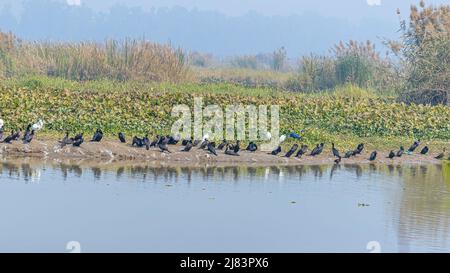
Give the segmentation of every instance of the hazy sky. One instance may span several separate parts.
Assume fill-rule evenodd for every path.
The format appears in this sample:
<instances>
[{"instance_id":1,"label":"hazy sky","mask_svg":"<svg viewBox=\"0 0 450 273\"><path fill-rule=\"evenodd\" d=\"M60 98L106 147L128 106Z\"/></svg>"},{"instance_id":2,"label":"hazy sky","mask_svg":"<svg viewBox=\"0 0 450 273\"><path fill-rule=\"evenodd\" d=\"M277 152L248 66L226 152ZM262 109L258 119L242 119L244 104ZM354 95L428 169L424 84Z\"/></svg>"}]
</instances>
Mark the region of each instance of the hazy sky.
<instances>
[{"instance_id":1,"label":"hazy sky","mask_svg":"<svg viewBox=\"0 0 450 273\"><path fill-rule=\"evenodd\" d=\"M277 15L286 16L294 14L300 14L313 11L321 15L339 18L346 18L351 21L358 20L365 17L387 17L387 19L395 18L395 12L396 8L406 11L411 4L417 4L420 0L347 0L343 1L335 0L54 0L57 1L62 1L72 5L84 5L99 11L106 11L112 6L116 4L121 4L129 6L137 6L148 10L152 8L181 6L189 9L212 10L231 16L237 16L242 15L250 11L255 11L261 14L272 16ZM0 0L0 3L10 3L17 7L20 0ZM435 4L448 3L448 0L428 0L425 2Z\"/></svg>"}]
</instances>

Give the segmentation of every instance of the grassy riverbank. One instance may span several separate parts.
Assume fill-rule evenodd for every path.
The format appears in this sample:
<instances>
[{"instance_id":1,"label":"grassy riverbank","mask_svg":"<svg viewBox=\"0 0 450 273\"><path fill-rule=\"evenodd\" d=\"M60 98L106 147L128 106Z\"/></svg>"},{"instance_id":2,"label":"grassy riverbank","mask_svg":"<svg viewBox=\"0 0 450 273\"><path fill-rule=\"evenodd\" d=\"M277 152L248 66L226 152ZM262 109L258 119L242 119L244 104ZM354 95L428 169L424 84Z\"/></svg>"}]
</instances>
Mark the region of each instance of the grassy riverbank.
<instances>
[{"instance_id":1,"label":"grassy riverbank","mask_svg":"<svg viewBox=\"0 0 450 273\"><path fill-rule=\"evenodd\" d=\"M0 117L5 120L5 130L22 128L28 123L43 117L46 123L45 128L39 135L59 137L64 131L92 133L98 126L102 128L108 137L122 131L129 135L149 133L154 134L168 134L174 120L171 116L172 107L179 104L188 104L192 110L195 95L203 97L204 105L215 104L223 106L235 104L280 105L280 125L282 133L295 132L305 129L304 139L306 143L334 142L343 147L352 146L361 141L380 147L406 145L413 139L418 139L440 146L448 146L450 138L450 107L441 105L437 106L409 105L395 102L393 98L375 95L369 91L351 86L340 87L331 92L315 94L305 94L277 91L269 89L245 88L229 84L194 84L142 83L130 81L122 83L107 81L92 81L83 83L55 78L38 77L34 78L4 80L0 82Z\"/></svg>"}]
</instances>

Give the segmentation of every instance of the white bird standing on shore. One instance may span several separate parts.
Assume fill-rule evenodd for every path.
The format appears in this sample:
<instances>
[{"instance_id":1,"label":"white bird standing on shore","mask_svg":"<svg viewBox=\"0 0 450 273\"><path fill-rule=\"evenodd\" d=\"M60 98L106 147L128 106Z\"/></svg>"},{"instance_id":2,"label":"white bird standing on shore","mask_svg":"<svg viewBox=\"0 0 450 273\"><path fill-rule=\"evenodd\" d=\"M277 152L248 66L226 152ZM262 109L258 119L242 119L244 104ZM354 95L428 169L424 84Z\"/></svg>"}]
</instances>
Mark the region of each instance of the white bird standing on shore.
<instances>
[{"instance_id":1,"label":"white bird standing on shore","mask_svg":"<svg viewBox=\"0 0 450 273\"><path fill-rule=\"evenodd\" d=\"M43 128L44 122L43 123L42 119L39 119L37 123L33 124L31 128L33 129L31 130L37 131L41 130Z\"/></svg>"},{"instance_id":2,"label":"white bird standing on shore","mask_svg":"<svg viewBox=\"0 0 450 273\"><path fill-rule=\"evenodd\" d=\"M4 124L4 123L3 119L0 119L0 129L2 129Z\"/></svg>"},{"instance_id":3,"label":"white bird standing on shore","mask_svg":"<svg viewBox=\"0 0 450 273\"><path fill-rule=\"evenodd\" d=\"M282 135L281 137L280 135L279 142L282 143L286 140L286 135Z\"/></svg>"},{"instance_id":4,"label":"white bird standing on shore","mask_svg":"<svg viewBox=\"0 0 450 273\"><path fill-rule=\"evenodd\" d=\"M267 140L270 140L272 137L271 133L269 132L267 132L266 135Z\"/></svg>"}]
</instances>

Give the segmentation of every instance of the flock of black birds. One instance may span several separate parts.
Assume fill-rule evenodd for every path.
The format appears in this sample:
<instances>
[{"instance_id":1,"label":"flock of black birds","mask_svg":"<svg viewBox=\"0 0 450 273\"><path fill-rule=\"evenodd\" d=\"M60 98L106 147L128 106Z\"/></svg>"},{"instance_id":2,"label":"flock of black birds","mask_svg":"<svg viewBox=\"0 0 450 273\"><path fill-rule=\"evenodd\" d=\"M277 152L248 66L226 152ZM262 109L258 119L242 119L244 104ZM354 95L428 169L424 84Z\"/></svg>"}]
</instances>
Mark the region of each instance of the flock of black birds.
<instances>
[{"instance_id":1,"label":"flock of black birds","mask_svg":"<svg viewBox=\"0 0 450 273\"><path fill-rule=\"evenodd\" d=\"M206 150L213 155L218 156L217 150L224 150L224 154L232 156L239 156L241 149L239 139L233 144L224 139L217 147L215 141L209 141L206 135L203 140L181 139L177 136L157 136L151 141L147 135L141 138L133 136L131 145L139 148L144 147L148 150L152 147L158 148L162 152L172 153L169 149L169 145L176 145L181 141L183 147L180 151L185 152L189 152L195 147L201 150ZM360 155L364 149L364 144L360 143L354 150L350 150L345 153L343 158L333 142L331 152L336 159L334 162L338 165L344 157L346 159ZM73 137L69 137L69 132L66 132L64 138L59 141L61 147L68 145L72 145L77 148L84 142L83 133L80 133ZM283 156L289 158L295 154L295 158L300 158L308 153L308 146L303 144L299 149L299 144L294 144ZM402 145L398 151L391 150L386 158L393 159L397 157L402 157L403 153L412 154L420 145L420 140L416 140L406 152ZM3 129L0 127L0 141L3 143L8 143L19 140L21 136L21 131L13 132L3 140ZM30 123L26 128L22 138L23 143L30 143L33 139L35 132ZM315 146L309 154L312 157L320 155L323 152L325 144L321 143ZM101 129L97 129L89 142L100 142L103 138L103 133ZM250 142L244 151L251 152L255 152L259 149L255 142ZM283 152L280 145L268 154L276 156ZM120 132L117 137L121 143L126 143L126 139L124 133ZM374 150L370 155L368 159L370 161L376 160L378 153ZM425 155L429 153L429 146L425 146L421 149L420 154ZM434 158L440 160L445 157L445 147L443 151ZM283 141L286 136L282 136Z\"/></svg>"}]
</instances>

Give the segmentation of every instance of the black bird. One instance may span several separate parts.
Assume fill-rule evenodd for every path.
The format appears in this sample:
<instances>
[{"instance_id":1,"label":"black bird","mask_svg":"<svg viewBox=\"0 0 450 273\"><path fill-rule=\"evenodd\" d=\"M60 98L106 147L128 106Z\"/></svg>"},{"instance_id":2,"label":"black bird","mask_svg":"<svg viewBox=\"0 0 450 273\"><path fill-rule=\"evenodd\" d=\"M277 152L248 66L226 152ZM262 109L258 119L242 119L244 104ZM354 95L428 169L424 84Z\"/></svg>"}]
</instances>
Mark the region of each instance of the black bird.
<instances>
[{"instance_id":1,"label":"black bird","mask_svg":"<svg viewBox=\"0 0 450 273\"><path fill-rule=\"evenodd\" d=\"M205 139L201 144L198 149L203 149L207 148L208 143L209 143L208 139Z\"/></svg>"},{"instance_id":2,"label":"black bird","mask_svg":"<svg viewBox=\"0 0 450 273\"><path fill-rule=\"evenodd\" d=\"M394 151L391 150L388 156L389 159L393 159L396 155L394 152Z\"/></svg>"},{"instance_id":3,"label":"black bird","mask_svg":"<svg viewBox=\"0 0 450 273\"><path fill-rule=\"evenodd\" d=\"M34 136L35 132L33 129L31 132L25 135L23 139L23 143L26 144L31 142Z\"/></svg>"},{"instance_id":4,"label":"black bird","mask_svg":"<svg viewBox=\"0 0 450 273\"><path fill-rule=\"evenodd\" d=\"M227 144L228 143L226 139L223 139L222 143L218 145L220 146L217 147L218 150L222 150Z\"/></svg>"},{"instance_id":5,"label":"black bird","mask_svg":"<svg viewBox=\"0 0 450 273\"><path fill-rule=\"evenodd\" d=\"M334 163L336 164L339 164L341 162L341 158L339 155L335 161L334 159Z\"/></svg>"},{"instance_id":6,"label":"black bird","mask_svg":"<svg viewBox=\"0 0 450 273\"><path fill-rule=\"evenodd\" d=\"M200 140L194 140L193 145L193 147L195 147L202 141Z\"/></svg>"},{"instance_id":7,"label":"black bird","mask_svg":"<svg viewBox=\"0 0 450 273\"><path fill-rule=\"evenodd\" d=\"M80 133L78 134L73 138L70 140L75 141L82 139L83 139L83 133Z\"/></svg>"},{"instance_id":8,"label":"black bird","mask_svg":"<svg viewBox=\"0 0 450 273\"><path fill-rule=\"evenodd\" d=\"M67 130L66 133L63 139L60 141L58 142L61 144L61 148L68 144L72 144L73 142L73 140L69 138L69 133Z\"/></svg>"},{"instance_id":9,"label":"black bird","mask_svg":"<svg viewBox=\"0 0 450 273\"><path fill-rule=\"evenodd\" d=\"M351 150L349 151L347 151L344 156L344 158L349 158L353 156L355 156L355 151Z\"/></svg>"},{"instance_id":10,"label":"black bird","mask_svg":"<svg viewBox=\"0 0 450 273\"><path fill-rule=\"evenodd\" d=\"M427 154L429 150L428 146L425 146L421 151L420 153L423 155L426 155Z\"/></svg>"},{"instance_id":11,"label":"black bird","mask_svg":"<svg viewBox=\"0 0 450 273\"><path fill-rule=\"evenodd\" d=\"M233 149L229 149L229 146L231 145L227 144L226 143L226 148L224 153L228 155L235 156L239 156L239 154L235 152L234 151Z\"/></svg>"},{"instance_id":12,"label":"black bird","mask_svg":"<svg viewBox=\"0 0 450 273\"><path fill-rule=\"evenodd\" d=\"M215 143L213 142L209 142L211 143L208 143L207 147L208 151L216 156L217 156L217 154L215 150Z\"/></svg>"},{"instance_id":13,"label":"black bird","mask_svg":"<svg viewBox=\"0 0 450 273\"><path fill-rule=\"evenodd\" d=\"M440 160L444 158L446 149L444 148L442 153L435 157L435 159L436 159Z\"/></svg>"},{"instance_id":14,"label":"black bird","mask_svg":"<svg viewBox=\"0 0 450 273\"><path fill-rule=\"evenodd\" d=\"M179 141L180 138L177 136L175 137L171 136L167 136L168 140L169 139L167 144L170 145L176 145Z\"/></svg>"},{"instance_id":15,"label":"black bird","mask_svg":"<svg viewBox=\"0 0 450 273\"><path fill-rule=\"evenodd\" d=\"M321 144L316 146L313 150L310 155L313 156L315 156L321 154L323 150L324 144L325 143L321 143Z\"/></svg>"},{"instance_id":16,"label":"black bird","mask_svg":"<svg viewBox=\"0 0 450 273\"><path fill-rule=\"evenodd\" d=\"M296 157L301 158L303 154L306 154L308 147L307 145L302 145L300 150L297 152Z\"/></svg>"},{"instance_id":17,"label":"black bird","mask_svg":"<svg viewBox=\"0 0 450 273\"><path fill-rule=\"evenodd\" d=\"M364 148L364 145L365 144L362 143L358 144L358 145L355 151L354 152L354 156L358 155L356 154L361 154L361 152L362 152Z\"/></svg>"},{"instance_id":18,"label":"black bird","mask_svg":"<svg viewBox=\"0 0 450 273\"><path fill-rule=\"evenodd\" d=\"M410 153L414 152L414 151L420 144L420 140L416 140L418 141L414 141L414 142L410 148L408 149L408 153Z\"/></svg>"},{"instance_id":19,"label":"black bird","mask_svg":"<svg viewBox=\"0 0 450 273\"><path fill-rule=\"evenodd\" d=\"M369 160L372 161L374 161L375 160L377 155L377 151L373 151L370 156Z\"/></svg>"},{"instance_id":20,"label":"black bird","mask_svg":"<svg viewBox=\"0 0 450 273\"><path fill-rule=\"evenodd\" d=\"M403 155L404 151L404 147L402 146L400 146L400 149L396 154L397 157L401 157Z\"/></svg>"},{"instance_id":21,"label":"black bird","mask_svg":"<svg viewBox=\"0 0 450 273\"><path fill-rule=\"evenodd\" d=\"M120 132L119 131L118 137L121 143L126 143L126 141L124 133Z\"/></svg>"},{"instance_id":22,"label":"black bird","mask_svg":"<svg viewBox=\"0 0 450 273\"><path fill-rule=\"evenodd\" d=\"M141 147L143 147L145 145L143 139L139 138L136 136L134 136L132 140L132 146Z\"/></svg>"},{"instance_id":23,"label":"black bird","mask_svg":"<svg viewBox=\"0 0 450 273\"><path fill-rule=\"evenodd\" d=\"M237 140L236 145L233 146L233 149L235 153L238 153L240 149L240 140Z\"/></svg>"},{"instance_id":24,"label":"black bird","mask_svg":"<svg viewBox=\"0 0 450 273\"><path fill-rule=\"evenodd\" d=\"M270 153L273 155L277 155L282 151L281 146L279 146Z\"/></svg>"},{"instance_id":25,"label":"black bird","mask_svg":"<svg viewBox=\"0 0 450 273\"><path fill-rule=\"evenodd\" d=\"M333 156L339 158L341 157L338 150L336 149L334 143L332 143L332 150Z\"/></svg>"},{"instance_id":26,"label":"black bird","mask_svg":"<svg viewBox=\"0 0 450 273\"><path fill-rule=\"evenodd\" d=\"M77 135L74 140L72 145L75 147L80 147L80 146L84 141L84 140L82 136L82 134L78 135Z\"/></svg>"},{"instance_id":27,"label":"black bird","mask_svg":"<svg viewBox=\"0 0 450 273\"><path fill-rule=\"evenodd\" d=\"M160 143L160 137L161 136L157 135L154 140L150 143L150 147L156 147L156 145Z\"/></svg>"},{"instance_id":28,"label":"black bird","mask_svg":"<svg viewBox=\"0 0 450 273\"><path fill-rule=\"evenodd\" d=\"M192 137L188 139L183 139L182 142L182 146L186 146L189 142L192 144Z\"/></svg>"},{"instance_id":29,"label":"black bird","mask_svg":"<svg viewBox=\"0 0 450 273\"><path fill-rule=\"evenodd\" d=\"M94 134L91 140L91 142L100 142L103 137L103 132L98 128Z\"/></svg>"},{"instance_id":30,"label":"black bird","mask_svg":"<svg viewBox=\"0 0 450 273\"><path fill-rule=\"evenodd\" d=\"M20 129L19 131L18 131L12 135L13 139L11 140L17 141L15 140L19 140L21 133Z\"/></svg>"},{"instance_id":31,"label":"black bird","mask_svg":"<svg viewBox=\"0 0 450 273\"><path fill-rule=\"evenodd\" d=\"M25 141L25 140L31 132L31 124L28 124L27 126L23 137L22 140Z\"/></svg>"},{"instance_id":32,"label":"black bird","mask_svg":"<svg viewBox=\"0 0 450 273\"><path fill-rule=\"evenodd\" d=\"M146 148L146 150L149 150L150 146L151 142L150 144L150 141L148 137L148 133L142 140L142 141Z\"/></svg>"},{"instance_id":33,"label":"black bird","mask_svg":"<svg viewBox=\"0 0 450 273\"><path fill-rule=\"evenodd\" d=\"M162 136L159 144L158 145L158 146L161 151L161 152L165 152L166 151L170 153L170 151L168 149L167 145L169 141L169 139L163 136Z\"/></svg>"},{"instance_id":34,"label":"black bird","mask_svg":"<svg viewBox=\"0 0 450 273\"><path fill-rule=\"evenodd\" d=\"M6 143L11 144L11 140L12 142L14 139L14 132L12 131L10 135L5 138L2 142L2 143Z\"/></svg>"},{"instance_id":35,"label":"black bird","mask_svg":"<svg viewBox=\"0 0 450 273\"><path fill-rule=\"evenodd\" d=\"M298 148L298 144L294 144L291 148L285 155L285 157L289 158L290 157L292 156L297 149Z\"/></svg>"},{"instance_id":36,"label":"black bird","mask_svg":"<svg viewBox=\"0 0 450 273\"><path fill-rule=\"evenodd\" d=\"M192 149L193 145L192 146L192 141L188 141L185 145L183 149L180 151L188 152Z\"/></svg>"},{"instance_id":37,"label":"black bird","mask_svg":"<svg viewBox=\"0 0 450 273\"><path fill-rule=\"evenodd\" d=\"M254 142L250 142L247 147L246 150L250 152L254 152L257 151L257 147L258 148L256 144Z\"/></svg>"}]
</instances>

